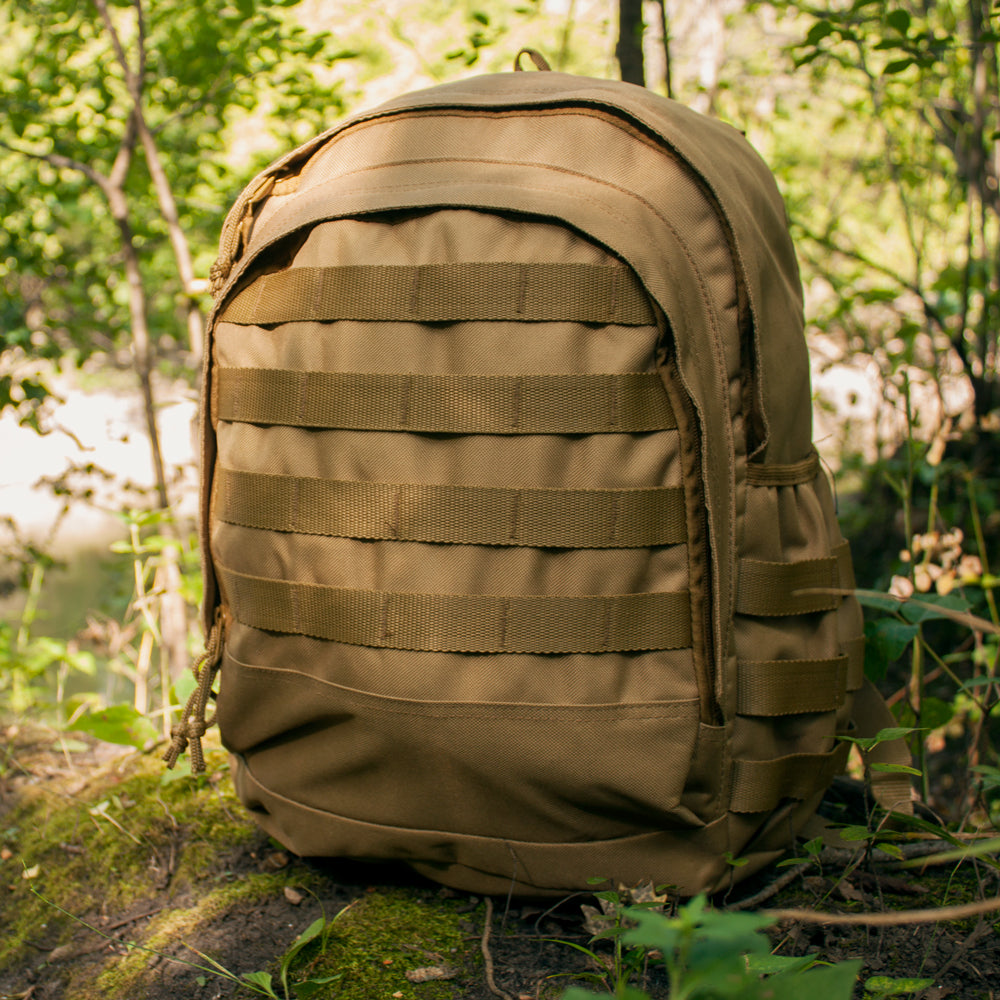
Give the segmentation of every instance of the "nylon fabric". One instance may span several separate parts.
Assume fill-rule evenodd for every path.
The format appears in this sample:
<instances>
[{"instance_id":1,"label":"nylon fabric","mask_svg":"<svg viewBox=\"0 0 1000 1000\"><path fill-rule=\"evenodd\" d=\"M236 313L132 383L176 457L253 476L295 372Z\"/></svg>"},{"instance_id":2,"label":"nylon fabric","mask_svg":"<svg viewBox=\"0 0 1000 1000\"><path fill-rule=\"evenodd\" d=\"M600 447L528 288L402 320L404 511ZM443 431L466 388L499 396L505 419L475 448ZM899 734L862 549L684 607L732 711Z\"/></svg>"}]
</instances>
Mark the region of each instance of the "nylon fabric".
<instances>
[{"instance_id":1,"label":"nylon fabric","mask_svg":"<svg viewBox=\"0 0 1000 1000\"><path fill-rule=\"evenodd\" d=\"M535 653L539 654L685 648L690 645L690 615L687 592L568 597L541 595L520 596L402 593L344 589L252 576L217 566L237 620L258 629L299 634L355 645L431 651Z\"/></svg>"},{"instance_id":2,"label":"nylon fabric","mask_svg":"<svg viewBox=\"0 0 1000 1000\"><path fill-rule=\"evenodd\" d=\"M820 472L819 455L814 451L810 456L800 462L783 465L775 463L768 464L753 462L747 463L747 485L752 486L793 486L812 482Z\"/></svg>"},{"instance_id":3,"label":"nylon fabric","mask_svg":"<svg viewBox=\"0 0 1000 1000\"><path fill-rule=\"evenodd\" d=\"M598 324L651 325L656 320L646 295L633 273L624 267L570 263L464 262L420 265L351 265L336 267L299 267L260 276L230 301L219 317L222 322L262 325L305 320L354 320L438 322L467 320L564 321Z\"/></svg>"},{"instance_id":4,"label":"nylon fabric","mask_svg":"<svg viewBox=\"0 0 1000 1000\"><path fill-rule=\"evenodd\" d=\"M768 170L738 133L637 88L549 73L502 75L434 87L339 124L253 182L226 221L216 271L206 403L203 503L207 612L222 602L227 623L217 710L240 795L265 829L302 853L402 859L438 880L470 890L563 894L597 874L628 883L653 877L694 894L748 875L788 848L849 752L839 736L883 722L864 683L862 623L826 477L811 444L809 375L799 282L782 202ZM881 788L901 800L907 785L897 775ZM904 759L898 745L877 761ZM748 863L731 870L726 851Z\"/></svg>"},{"instance_id":5,"label":"nylon fabric","mask_svg":"<svg viewBox=\"0 0 1000 1000\"><path fill-rule=\"evenodd\" d=\"M774 716L834 711L844 703L847 687L848 656L843 656L825 660L741 661L739 665L738 712L743 715Z\"/></svg>"},{"instance_id":6,"label":"nylon fabric","mask_svg":"<svg viewBox=\"0 0 1000 1000\"><path fill-rule=\"evenodd\" d=\"M841 743L827 753L811 754L798 754L767 760L734 760L730 808L737 813L767 812L775 809L783 799L804 799L815 794L816 786L823 787L837 774L843 771L849 751L849 745Z\"/></svg>"},{"instance_id":7,"label":"nylon fabric","mask_svg":"<svg viewBox=\"0 0 1000 1000\"><path fill-rule=\"evenodd\" d=\"M743 560L740 564L736 608L739 614L768 617L805 614L833 610L839 605L840 595L828 593L803 593L809 591L835 590L840 587L838 560L832 557L787 563L775 563L756 560Z\"/></svg>"},{"instance_id":8,"label":"nylon fabric","mask_svg":"<svg viewBox=\"0 0 1000 1000\"><path fill-rule=\"evenodd\" d=\"M537 434L633 433L673 428L676 424L658 375L650 373L604 374L555 374L528 376L476 376L222 369L218 373L218 419L272 425L436 433Z\"/></svg>"},{"instance_id":9,"label":"nylon fabric","mask_svg":"<svg viewBox=\"0 0 1000 1000\"><path fill-rule=\"evenodd\" d=\"M217 515L222 521L260 529L359 538L391 539L460 544L578 548L643 548L687 541L682 488L610 491L528 490L322 480L316 478L262 475L222 468L218 471Z\"/></svg>"}]
</instances>

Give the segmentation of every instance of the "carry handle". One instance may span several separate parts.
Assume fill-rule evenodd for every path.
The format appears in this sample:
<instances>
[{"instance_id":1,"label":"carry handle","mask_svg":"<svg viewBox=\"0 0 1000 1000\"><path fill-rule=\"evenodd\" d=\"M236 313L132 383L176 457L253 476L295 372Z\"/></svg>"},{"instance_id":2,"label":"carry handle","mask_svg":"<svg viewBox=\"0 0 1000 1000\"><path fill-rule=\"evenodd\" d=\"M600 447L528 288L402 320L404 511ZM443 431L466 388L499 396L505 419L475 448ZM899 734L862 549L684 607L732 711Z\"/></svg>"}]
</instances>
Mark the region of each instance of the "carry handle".
<instances>
[{"instance_id":1,"label":"carry handle","mask_svg":"<svg viewBox=\"0 0 1000 1000\"><path fill-rule=\"evenodd\" d=\"M525 47L521 49L516 56L514 62L514 71L524 71L524 67L521 64L521 56L527 55L538 71L551 71L551 67L543 55L534 49Z\"/></svg>"}]
</instances>

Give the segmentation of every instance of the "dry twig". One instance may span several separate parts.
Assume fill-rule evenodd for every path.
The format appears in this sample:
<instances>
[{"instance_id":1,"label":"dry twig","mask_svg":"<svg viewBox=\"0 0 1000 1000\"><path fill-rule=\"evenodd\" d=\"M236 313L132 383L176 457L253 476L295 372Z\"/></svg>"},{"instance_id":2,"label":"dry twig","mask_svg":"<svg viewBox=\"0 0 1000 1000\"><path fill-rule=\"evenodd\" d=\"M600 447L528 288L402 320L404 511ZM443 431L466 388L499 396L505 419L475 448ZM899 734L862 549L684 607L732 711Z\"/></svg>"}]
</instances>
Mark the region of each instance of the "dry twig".
<instances>
[{"instance_id":1,"label":"dry twig","mask_svg":"<svg viewBox=\"0 0 1000 1000\"><path fill-rule=\"evenodd\" d=\"M484 960L485 974L488 988L492 994L504 1000L514 1000L511 996L497 986L494 976L494 969L492 955L489 948L489 940L491 932L494 908L492 900L487 896L485 900L486 909L483 933L481 939L481 950Z\"/></svg>"},{"instance_id":2,"label":"dry twig","mask_svg":"<svg viewBox=\"0 0 1000 1000\"><path fill-rule=\"evenodd\" d=\"M926 909L876 913L824 913L806 909L766 910L760 912L777 922L789 920L799 922L838 925L889 926L934 923L945 921L954 921L1000 910L1000 896L972 903Z\"/></svg>"}]
</instances>

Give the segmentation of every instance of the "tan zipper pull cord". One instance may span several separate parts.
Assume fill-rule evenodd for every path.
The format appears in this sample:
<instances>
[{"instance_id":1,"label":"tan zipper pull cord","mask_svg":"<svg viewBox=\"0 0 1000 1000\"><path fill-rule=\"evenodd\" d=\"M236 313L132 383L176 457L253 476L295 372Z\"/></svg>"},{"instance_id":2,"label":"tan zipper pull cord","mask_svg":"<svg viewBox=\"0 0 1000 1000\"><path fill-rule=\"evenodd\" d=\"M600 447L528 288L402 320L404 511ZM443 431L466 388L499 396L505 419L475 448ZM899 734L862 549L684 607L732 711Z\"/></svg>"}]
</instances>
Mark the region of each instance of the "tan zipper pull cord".
<instances>
[{"instance_id":1,"label":"tan zipper pull cord","mask_svg":"<svg viewBox=\"0 0 1000 1000\"><path fill-rule=\"evenodd\" d=\"M204 654L194 663L192 670L198 682L184 709L180 720L171 729L171 744L163 757L168 769L172 769L181 755L190 747L191 770L194 775L204 772L205 766L201 738L209 727L215 722L215 714L206 720L205 715L208 702L211 698L213 683L221 661L223 649L223 614L221 607L216 609L214 621L206 640Z\"/></svg>"}]
</instances>

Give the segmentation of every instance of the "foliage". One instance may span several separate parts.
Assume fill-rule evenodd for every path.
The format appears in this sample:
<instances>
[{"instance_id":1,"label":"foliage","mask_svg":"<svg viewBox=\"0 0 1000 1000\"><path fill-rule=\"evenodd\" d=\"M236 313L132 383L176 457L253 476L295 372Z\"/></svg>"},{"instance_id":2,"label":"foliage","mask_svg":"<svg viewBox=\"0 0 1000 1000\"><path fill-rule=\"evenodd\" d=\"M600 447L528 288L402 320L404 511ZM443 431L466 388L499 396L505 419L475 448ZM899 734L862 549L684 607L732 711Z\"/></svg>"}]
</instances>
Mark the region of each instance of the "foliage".
<instances>
[{"instance_id":1,"label":"foliage","mask_svg":"<svg viewBox=\"0 0 1000 1000\"><path fill-rule=\"evenodd\" d=\"M2 0L0 23L5 39L0 65L4 81L0 94L0 210L6 222L0 237L3 349L17 357L83 360L96 350L111 351L128 345L135 330L127 308L130 288L121 270L123 241L99 178L110 178L137 141L132 134L137 107L154 139L126 168L121 186L148 296L148 319L155 343L167 354L186 344L183 313L204 291L179 274L170 225L154 173L159 166L176 202L177 221L191 247L195 272L207 274L222 212L269 149L267 142L238 158L229 154L234 126L259 113L262 102L283 113L269 120L267 131L286 143L295 128L313 129L339 100L337 89L318 80L313 70L333 64L342 54L328 35L307 33L286 11L299 0L183 3L178 0L83 3L72 0ZM0 384L0 405L17 405L26 417L45 392L36 378Z\"/></svg>"},{"instance_id":2,"label":"foliage","mask_svg":"<svg viewBox=\"0 0 1000 1000\"><path fill-rule=\"evenodd\" d=\"M972 391L974 416L983 418L1000 403L996 372L1000 277L997 252L1000 218L994 145L1000 121L995 34L986 1L930 3L854 1L811 7L794 3L780 5L787 13L807 12L807 29L791 50L797 69L810 74L831 139L807 171L783 174L791 183L791 213L809 269L830 283L822 323L859 339L891 376L911 365L929 370L947 413L957 416L965 407L942 384L949 374L959 371ZM815 198L815 173L821 173L829 198ZM870 318L880 318L873 331Z\"/></svg>"},{"instance_id":3,"label":"foliage","mask_svg":"<svg viewBox=\"0 0 1000 1000\"><path fill-rule=\"evenodd\" d=\"M631 984L637 973L649 962L662 962L668 975L672 1000L713 1000L724 997L753 997L795 1000L810 996L847 1000L851 996L861 963L856 960L831 966L817 964L813 958L785 958L770 954L771 946L763 930L773 922L767 915L710 909L703 895L682 906L672 917L643 906L627 908L609 929L591 940L611 939L616 953L614 991L595 996L609 1000L649 1000L648 992ZM587 1000L595 995L576 986L564 992L562 1000Z\"/></svg>"}]
</instances>

